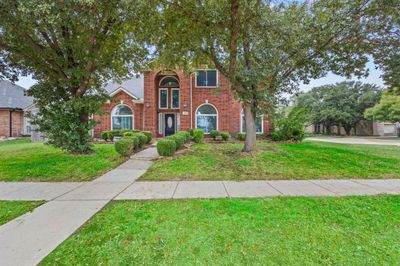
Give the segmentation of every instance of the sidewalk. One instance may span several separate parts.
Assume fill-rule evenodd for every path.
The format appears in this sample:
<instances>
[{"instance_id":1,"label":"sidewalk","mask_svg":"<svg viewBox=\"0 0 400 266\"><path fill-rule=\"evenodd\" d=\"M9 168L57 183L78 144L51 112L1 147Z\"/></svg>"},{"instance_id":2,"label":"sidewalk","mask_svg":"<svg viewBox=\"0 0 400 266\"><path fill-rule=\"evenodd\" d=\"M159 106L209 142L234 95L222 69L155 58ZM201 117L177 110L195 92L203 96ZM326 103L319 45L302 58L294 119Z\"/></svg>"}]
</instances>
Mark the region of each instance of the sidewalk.
<instances>
[{"instance_id":1,"label":"sidewalk","mask_svg":"<svg viewBox=\"0 0 400 266\"><path fill-rule=\"evenodd\" d=\"M351 180L306 180L254 181L243 181L239 182L233 181L174 181L152 182L135 182L115 198L115 200L131 200L185 198L223 198L227 197L236 198L266 197L281 196L337 196L360 195L395 194L400 194L400 179L389 179L385 180L371 179L355 179Z\"/></svg>"},{"instance_id":2,"label":"sidewalk","mask_svg":"<svg viewBox=\"0 0 400 266\"><path fill-rule=\"evenodd\" d=\"M308 140L326 142L345 144L352 144L371 145L387 145L400 146L400 138L396 139L380 139L368 137L327 137L323 136L325 137L310 137L305 139Z\"/></svg>"}]
</instances>

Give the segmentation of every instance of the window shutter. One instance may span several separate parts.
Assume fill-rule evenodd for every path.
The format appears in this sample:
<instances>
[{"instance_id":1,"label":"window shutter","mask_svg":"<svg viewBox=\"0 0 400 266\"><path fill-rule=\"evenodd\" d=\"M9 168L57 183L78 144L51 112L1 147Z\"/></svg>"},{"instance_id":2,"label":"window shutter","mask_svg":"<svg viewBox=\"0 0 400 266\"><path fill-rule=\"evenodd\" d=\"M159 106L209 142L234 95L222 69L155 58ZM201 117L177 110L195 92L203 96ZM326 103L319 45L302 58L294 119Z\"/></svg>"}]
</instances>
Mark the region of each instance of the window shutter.
<instances>
[{"instance_id":1,"label":"window shutter","mask_svg":"<svg viewBox=\"0 0 400 266\"><path fill-rule=\"evenodd\" d=\"M180 129L180 113L177 113L177 131L181 130Z\"/></svg>"}]
</instances>

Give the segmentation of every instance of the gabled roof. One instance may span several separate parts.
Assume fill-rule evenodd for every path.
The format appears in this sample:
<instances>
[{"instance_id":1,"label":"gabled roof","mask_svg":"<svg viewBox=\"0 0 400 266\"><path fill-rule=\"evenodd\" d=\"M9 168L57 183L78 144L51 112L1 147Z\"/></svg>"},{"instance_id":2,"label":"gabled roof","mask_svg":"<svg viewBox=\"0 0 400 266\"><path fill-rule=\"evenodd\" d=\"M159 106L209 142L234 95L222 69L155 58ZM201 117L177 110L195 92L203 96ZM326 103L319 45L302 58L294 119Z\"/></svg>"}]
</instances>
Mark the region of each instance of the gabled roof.
<instances>
[{"instance_id":1,"label":"gabled roof","mask_svg":"<svg viewBox=\"0 0 400 266\"><path fill-rule=\"evenodd\" d=\"M33 98L28 96L26 96L26 90L22 87L5 80L0 80L0 108L10 108L23 109L33 103Z\"/></svg>"},{"instance_id":2,"label":"gabled roof","mask_svg":"<svg viewBox=\"0 0 400 266\"><path fill-rule=\"evenodd\" d=\"M124 92L136 100L139 100L139 98L135 95L126 89L122 87L120 87L110 93L108 94L111 96L113 96L119 93L120 92Z\"/></svg>"},{"instance_id":3,"label":"gabled roof","mask_svg":"<svg viewBox=\"0 0 400 266\"><path fill-rule=\"evenodd\" d=\"M120 83L116 83L110 82L105 88L106 90L110 95L116 91L121 88L123 88L126 93L132 95L138 99L143 99L144 95L144 79L142 75L141 76L132 78L127 80Z\"/></svg>"}]
</instances>

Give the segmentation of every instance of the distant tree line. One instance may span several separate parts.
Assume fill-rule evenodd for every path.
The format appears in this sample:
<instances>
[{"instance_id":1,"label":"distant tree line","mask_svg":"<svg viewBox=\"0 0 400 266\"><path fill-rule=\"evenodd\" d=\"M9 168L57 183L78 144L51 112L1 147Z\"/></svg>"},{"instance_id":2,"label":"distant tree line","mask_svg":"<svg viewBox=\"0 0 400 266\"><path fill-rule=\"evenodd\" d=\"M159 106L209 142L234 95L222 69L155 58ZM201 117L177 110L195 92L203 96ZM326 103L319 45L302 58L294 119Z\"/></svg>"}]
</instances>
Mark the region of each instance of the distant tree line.
<instances>
[{"instance_id":1,"label":"distant tree line","mask_svg":"<svg viewBox=\"0 0 400 266\"><path fill-rule=\"evenodd\" d=\"M352 129L354 129L360 121L364 120L364 113L366 109L374 106L379 100L383 90L378 86L370 84L364 84L360 82L343 82L339 83L317 87L308 92L302 93L296 98L296 107L307 109L306 114L309 124L322 125L326 134L331 134L331 127L336 126L339 128L343 127L347 135L351 134Z\"/></svg>"}]
</instances>

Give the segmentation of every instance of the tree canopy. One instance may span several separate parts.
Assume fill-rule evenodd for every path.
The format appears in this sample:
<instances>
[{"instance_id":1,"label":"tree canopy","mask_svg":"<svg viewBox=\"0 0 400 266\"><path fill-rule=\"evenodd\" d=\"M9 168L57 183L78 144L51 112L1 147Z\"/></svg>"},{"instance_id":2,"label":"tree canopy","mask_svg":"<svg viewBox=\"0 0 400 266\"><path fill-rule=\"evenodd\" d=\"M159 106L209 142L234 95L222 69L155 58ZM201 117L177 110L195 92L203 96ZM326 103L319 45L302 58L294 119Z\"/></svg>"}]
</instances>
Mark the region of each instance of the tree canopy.
<instances>
[{"instance_id":1,"label":"tree canopy","mask_svg":"<svg viewBox=\"0 0 400 266\"><path fill-rule=\"evenodd\" d=\"M149 59L147 41L151 36L151 20L155 18L150 5L147 1L133 0L115 0L99 1L81 0L59 1L45 0L41 1L31 0L3 0L0 4L0 78L5 77L15 80L17 74L31 74L39 82L29 90L29 94L35 97L35 103L40 111L33 120L46 135L50 143L72 152L87 152L89 148L88 142L90 130L95 124L90 115L98 112L101 104L105 101L104 83L111 79L120 79L126 77L131 73L141 71Z\"/></svg>"},{"instance_id":2,"label":"tree canopy","mask_svg":"<svg viewBox=\"0 0 400 266\"><path fill-rule=\"evenodd\" d=\"M381 93L381 88L375 85L369 84L363 84L360 82L342 82L331 85L326 85L314 88L309 92L300 94L296 100L296 106L307 109L309 121L314 124L324 124L328 131L332 125L343 126L347 134L349 135L351 131L360 121L364 119L364 113L366 109L375 105L379 100Z\"/></svg>"},{"instance_id":3,"label":"tree canopy","mask_svg":"<svg viewBox=\"0 0 400 266\"><path fill-rule=\"evenodd\" d=\"M382 96L378 104L366 110L365 115L367 118L376 120L381 121L400 122L400 87L394 87L384 91Z\"/></svg>"},{"instance_id":4,"label":"tree canopy","mask_svg":"<svg viewBox=\"0 0 400 266\"><path fill-rule=\"evenodd\" d=\"M300 82L308 82L312 79L322 77L330 71L334 73L347 76L354 75L360 76L366 74L364 67L368 59L366 54L370 44L366 40L374 25L370 18L371 10L377 7L377 1L365 0L323 1L298 1L223 0L219 1L205 0L199 1L179 0L163 1L164 34L158 43L160 60L165 65L196 65L200 63L214 66L227 77L234 94L242 103L246 119L247 134L244 150L249 151L255 148L255 140L256 136L254 118L257 113L267 110L275 105L276 98L285 93L292 93Z\"/></svg>"}]
</instances>

